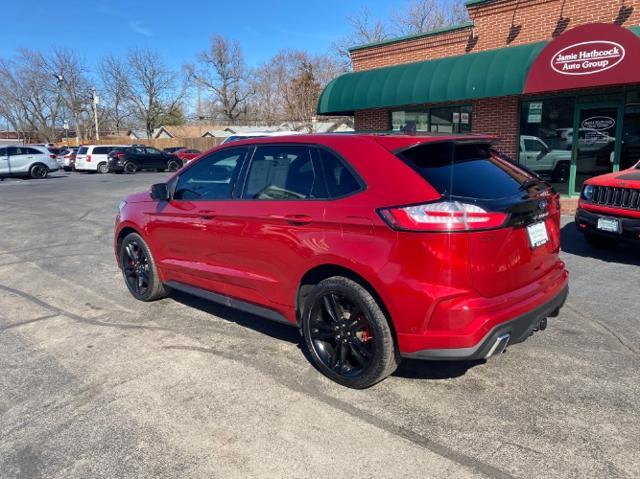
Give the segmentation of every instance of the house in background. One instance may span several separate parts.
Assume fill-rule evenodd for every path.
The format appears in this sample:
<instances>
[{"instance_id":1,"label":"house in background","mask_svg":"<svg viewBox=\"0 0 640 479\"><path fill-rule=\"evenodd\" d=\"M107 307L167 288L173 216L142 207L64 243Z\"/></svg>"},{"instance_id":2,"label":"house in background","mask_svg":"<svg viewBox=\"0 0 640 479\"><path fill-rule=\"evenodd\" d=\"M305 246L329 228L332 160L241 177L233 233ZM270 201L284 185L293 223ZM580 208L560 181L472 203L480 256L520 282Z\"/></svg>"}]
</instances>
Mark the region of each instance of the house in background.
<instances>
[{"instance_id":1,"label":"house in background","mask_svg":"<svg viewBox=\"0 0 640 479\"><path fill-rule=\"evenodd\" d=\"M137 129L133 130L133 129L127 131L126 136L133 140L143 140L150 139L149 135L147 134L146 130L142 129Z\"/></svg>"}]
</instances>

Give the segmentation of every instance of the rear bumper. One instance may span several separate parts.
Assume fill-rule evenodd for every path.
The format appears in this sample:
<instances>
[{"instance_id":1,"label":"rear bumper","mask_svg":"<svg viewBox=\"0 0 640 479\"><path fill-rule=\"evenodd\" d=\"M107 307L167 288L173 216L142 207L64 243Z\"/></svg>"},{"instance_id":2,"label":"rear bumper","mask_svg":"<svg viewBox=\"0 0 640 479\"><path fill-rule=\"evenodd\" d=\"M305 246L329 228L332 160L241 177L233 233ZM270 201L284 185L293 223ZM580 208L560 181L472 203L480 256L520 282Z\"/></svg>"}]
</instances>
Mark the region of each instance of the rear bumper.
<instances>
[{"instance_id":1,"label":"rear bumper","mask_svg":"<svg viewBox=\"0 0 640 479\"><path fill-rule=\"evenodd\" d=\"M462 348L431 349L421 350L411 353L403 354L403 357L418 359L435 360L474 360L486 358L502 350L508 345L516 344L525 340L538 329L542 321L549 317L557 316L560 309L564 304L568 295L568 286L565 285L563 289L547 302L528 312L508 321L499 324L491 329L480 342L470 347Z\"/></svg>"},{"instance_id":2,"label":"rear bumper","mask_svg":"<svg viewBox=\"0 0 640 479\"><path fill-rule=\"evenodd\" d=\"M440 310L439 321L430 320L428 325L421 333L397 333L399 348L402 356L424 359L457 359L466 360L484 358L498 336L505 334L510 334L508 345L523 341L539 324L541 320L557 314L557 310L563 305L567 295L569 275L562 262L558 262L552 269L539 279L523 287L495 297L483 297L471 292L452 301L443 300L434 309Z\"/></svg>"},{"instance_id":3,"label":"rear bumper","mask_svg":"<svg viewBox=\"0 0 640 479\"><path fill-rule=\"evenodd\" d=\"M608 215L605 213L596 213L590 212L580 207L576 212L575 220L576 226L579 231L600 235L606 237L629 241L640 242L640 218L627 218L614 215ZM620 233L608 232L597 229L598 218L616 218L620 223L621 230Z\"/></svg>"}]
</instances>

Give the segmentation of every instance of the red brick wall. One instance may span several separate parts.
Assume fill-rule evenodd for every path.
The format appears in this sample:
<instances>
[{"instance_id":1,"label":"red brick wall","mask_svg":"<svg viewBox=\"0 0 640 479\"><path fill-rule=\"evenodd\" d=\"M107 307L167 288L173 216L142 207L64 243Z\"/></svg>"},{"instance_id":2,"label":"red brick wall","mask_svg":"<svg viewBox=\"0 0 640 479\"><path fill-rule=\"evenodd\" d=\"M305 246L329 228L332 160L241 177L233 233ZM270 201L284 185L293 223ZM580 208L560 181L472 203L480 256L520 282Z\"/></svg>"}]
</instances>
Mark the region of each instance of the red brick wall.
<instances>
[{"instance_id":1,"label":"red brick wall","mask_svg":"<svg viewBox=\"0 0 640 479\"><path fill-rule=\"evenodd\" d=\"M469 27L447 33L423 37L366 49L353 51L351 57L354 71L365 70L398 64L415 62L424 60L456 55L464 53L469 40L470 32L473 30Z\"/></svg>"},{"instance_id":2,"label":"red brick wall","mask_svg":"<svg viewBox=\"0 0 640 479\"><path fill-rule=\"evenodd\" d=\"M391 130L391 126L389 109L378 109L376 110L368 110L356 111L354 115L354 129L358 131L368 130L381 131Z\"/></svg>"},{"instance_id":3,"label":"red brick wall","mask_svg":"<svg viewBox=\"0 0 640 479\"><path fill-rule=\"evenodd\" d=\"M354 71L364 70L403 63L407 63L534 42L551 39L566 30L582 24L598 22L611 23L615 22L626 27L640 24L640 0L492 0L469 8L469 15L474 24L474 28L466 28L440 34L419 37L398 42L352 51L352 61Z\"/></svg>"},{"instance_id":4,"label":"red brick wall","mask_svg":"<svg viewBox=\"0 0 640 479\"><path fill-rule=\"evenodd\" d=\"M471 102L473 108L472 115L472 133L496 135L499 139L498 146L501 151L513 158L517 158L518 146L518 134L519 102L517 96L475 100ZM372 130L377 131L386 131L391 129L390 113L392 109L368 110L356 111L354 117L356 131ZM411 109L416 109L451 105L451 103L443 104L421 105L412 105Z\"/></svg>"},{"instance_id":5,"label":"red brick wall","mask_svg":"<svg viewBox=\"0 0 640 479\"><path fill-rule=\"evenodd\" d=\"M472 102L473 109L472 114L472 132L477 133L496 135L499 139L498 146L501 151L515 159L517 158L519 129L518 121L519 115L519 104L518 97L514 96L506 97L476 100Z\"/></svg>"}]
</instances>

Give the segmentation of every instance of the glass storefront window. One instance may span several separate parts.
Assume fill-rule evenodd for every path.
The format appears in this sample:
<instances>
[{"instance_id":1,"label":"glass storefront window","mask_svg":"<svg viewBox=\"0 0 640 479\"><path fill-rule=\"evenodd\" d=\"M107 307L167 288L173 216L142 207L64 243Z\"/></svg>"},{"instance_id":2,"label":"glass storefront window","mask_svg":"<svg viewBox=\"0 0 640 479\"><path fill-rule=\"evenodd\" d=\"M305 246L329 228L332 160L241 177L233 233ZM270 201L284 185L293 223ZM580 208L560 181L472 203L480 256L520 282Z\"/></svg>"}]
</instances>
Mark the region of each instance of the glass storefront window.
<instances>
[{"instance_id":1,"label":"glass storefront window","mask_svg":"<svg viewBox=\"0 0 640 479\"><path fill-rule=\"evenodd\" d=\"M624 117L621 153L620 165L620 169L626 169L631 167L640 161L640 94L636 94L635 96L629 95L624 113Z\"/></svg>"},{"instance_id":2,"label":"glass storefront window","mask_svg":"<svg viewBox=\"0 0 640 479\"><path fill-rule=\"evenodd\" d=\"M462 133L471 132L472 118L472 106L453 106L455 107L432 108L432 109L408 111L393 111L391 114L392 131L415 131L451 133Z\"/></svg>"},{"instance_id":3,"label":"glass storefront window","mask_svg":"<svg viewBox=\"0 0 640 479\"><path fill-rule=\"evenodd\" d=\"M391 115L392 130L397 131L405 130L406 131L429 131L429 123L428 125L429 116L428 109L427 111L393 111Z\"/></svg>"},{"instance_id":4,"label":"glass storefront window","mask_svg":"<svg viewBox=\"0 0 640 479\"><path fill-rule=\"evenodd\" d=\"M562 194L569 194L569 180L572 150L575 100L572 96L568 98L553 98L523 102L521 109L519 152L519 161L533 171L550 181L558 192Z\"/></svg>"},{"instance_id":5,"label":"glass storefront window","mask_svg":"<svg viewBox=\"0 0 640 479\"><path fill-rule=\"evenodd\" d=\"M430 131L444 133L463 133L471 131L471 116L472 110L470 106L464 106L462 107L448 107L431 109L430 124Z\"/></svg>"}]
</instances>

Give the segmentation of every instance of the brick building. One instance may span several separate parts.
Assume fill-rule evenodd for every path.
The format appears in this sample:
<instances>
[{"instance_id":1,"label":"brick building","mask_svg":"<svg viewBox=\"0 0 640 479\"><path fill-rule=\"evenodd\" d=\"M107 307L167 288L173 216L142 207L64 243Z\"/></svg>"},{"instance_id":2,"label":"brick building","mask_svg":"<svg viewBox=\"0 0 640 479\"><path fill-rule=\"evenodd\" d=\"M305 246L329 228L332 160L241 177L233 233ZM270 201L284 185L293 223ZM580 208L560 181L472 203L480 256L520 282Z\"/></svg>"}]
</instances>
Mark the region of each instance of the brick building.
<instances>
[{"instance_id":1,"label":"brick building","mask_svg":"<svg viewBox=\"0 0 640 479\"><path fill-rule=\"evenodd\" d=\"M640 159L640 0L471 0L466 4L471 22L436 31L351 47L353 70L330 83L320 97L318 114L353 114L356 130L482 133L496 135L501 150L550 180L563 195L576 196L585 178L632 165Z\"/></svg>"}]
</instances>

